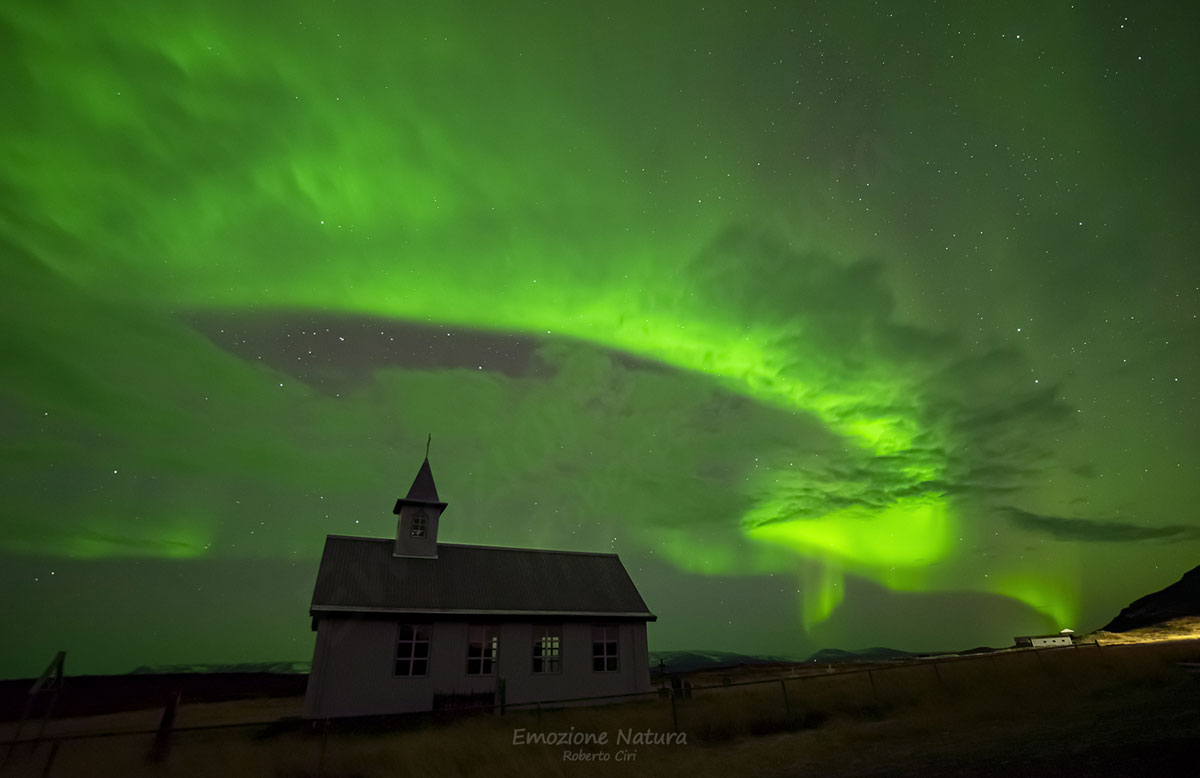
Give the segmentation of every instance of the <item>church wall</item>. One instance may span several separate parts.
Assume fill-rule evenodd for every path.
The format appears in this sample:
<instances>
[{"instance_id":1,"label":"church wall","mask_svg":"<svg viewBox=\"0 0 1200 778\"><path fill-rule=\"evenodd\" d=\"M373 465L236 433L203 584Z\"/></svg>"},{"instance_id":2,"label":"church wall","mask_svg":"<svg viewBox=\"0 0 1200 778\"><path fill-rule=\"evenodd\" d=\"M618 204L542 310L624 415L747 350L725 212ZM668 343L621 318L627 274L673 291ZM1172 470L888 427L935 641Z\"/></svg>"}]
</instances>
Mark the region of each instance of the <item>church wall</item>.
<instances>
[{"instance_id":1,"label":"church wall","mask_svg":"<svg viewBox=\"0 0 1200 778\"><path fill-rule=\"evenodd\" d=\"M533 623L513 622L500 624L496 675L468 676L465 671L468 622L444 621L430 623L431 635L428 671L426 676L395 676L394 669L399 621L340 618L321 618L303 714L309 718L383 715L432 710L434 694L467 694L496 691L498 678L505 679L507 704L650 691L645 623L640 622L619 624L619 671L595 673L592 668L591 622L562 622L562 671L556 674L533 673Z\"/></svg>"}]
</instances>

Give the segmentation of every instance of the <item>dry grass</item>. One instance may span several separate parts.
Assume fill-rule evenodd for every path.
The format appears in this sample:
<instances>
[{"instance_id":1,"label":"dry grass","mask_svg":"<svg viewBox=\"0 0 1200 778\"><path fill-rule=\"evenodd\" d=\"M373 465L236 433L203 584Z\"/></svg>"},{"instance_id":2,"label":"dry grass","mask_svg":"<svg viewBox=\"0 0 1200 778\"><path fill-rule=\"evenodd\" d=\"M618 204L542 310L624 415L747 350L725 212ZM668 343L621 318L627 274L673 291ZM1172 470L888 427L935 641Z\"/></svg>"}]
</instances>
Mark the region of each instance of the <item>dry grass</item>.
<instances>
[{"instance_id":1,"label":"dry grass","mask_svg":"<svg viewBox=\"0 0 1200 778\"><path fill-rule=\"evenodd\" d=\"M1092 758L1144 768L1171 751L1176 738L1191 737L1200 725L1200 677L1186 674L1175 663L1200 658L1200 644L1196 641L1017 652L923 663L902 662L855 674L819 674L787 680L788 706L778 682L700 690L675 704L679 727L687 736L687 745L625 745L616 742L618 730L671 732L671 704L662 698L611 706L471 717L450 722L423 722L381 733L334 727L326 740L306 728L236 729L176 733L168 759L158 764L145 760L154 739L146 735L62 741L51 769L52 776L274 776L278 778L383 778L387 776L601 776L650 774L668 776L957 774L1033 774L1066 758L1087 766ZM569 747L513 744L514 730L557 732L608 732L608 744ZM44 743L35 754L22 747L4 775L40 775L51 747ZM563 760L563 750L608 754L607 761L583 763ZM1105 764L1093 764L1084 774L1124 774L1103 772ZM617 761L620 751L636 752L634 761ZM194 720L221 718L215 707Z\"/></svg>"},{"instance_id":2,"label":"dry grass","mask_svg":"<svg viewBox=\"0 0 1200 778\"><path fill-rule=\"evenodd\" d=\"M1087 637L1105 645L1136 643L1154 643L1172 640L1193 640L1200 639L1200 617L1186 617L1167 621L1163 623L1119 633L1106 632L1102 630L1090 633Z\"/></svg>"}]
</instances>

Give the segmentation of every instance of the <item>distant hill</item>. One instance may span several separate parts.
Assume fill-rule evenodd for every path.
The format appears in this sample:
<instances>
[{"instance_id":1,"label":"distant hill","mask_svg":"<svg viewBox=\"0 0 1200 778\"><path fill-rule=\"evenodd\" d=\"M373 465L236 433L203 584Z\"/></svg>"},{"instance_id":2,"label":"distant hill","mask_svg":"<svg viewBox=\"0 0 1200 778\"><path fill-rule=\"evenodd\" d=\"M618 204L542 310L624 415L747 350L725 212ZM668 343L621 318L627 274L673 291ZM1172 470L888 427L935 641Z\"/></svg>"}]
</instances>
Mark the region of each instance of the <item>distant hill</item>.
<instances>
[{"instance_id":1,"label":"distant hill","mask_svg":"<svg viewBox=\"0 0 1200 778\"><path fill-rule=\"evenodd\" d=\"M142 666L136 668L129 673L133 675L146 675L210 673L260 673L305 674L309 673L311 663L306 661L279 661L277 662L264 662L221 664L207 664L203 663L193 664Z\"/></svg>"},{"instance_id":2,"label":"distant hill","mask_svg":"<svg viewBox=\"0 0 1200 778\"><path fill-rule=\"evenodd\" d=\"M657 670L660 666L660 659L668 672L687 672L699 670L740 665L771 664L800 661L795 657L747 655L729 652L693 650L694 651L649 651L651 670Z\"/></svg>"},{"instance_id":3,"label":"distant hill","mask_svg":"<svg viewBox=\"0 0 1200 778\"><path fill-rule=\"evenodd\" d=\"M759 665L808 662L829 664L847 662L882 661L905 658L915 655L900 650L883 647L874 647L850 651L839 649L823 649L806 658L795 656L767 655L750 655L728 652L693 650L689 651L650 651L651 670L657 670L661 659L667 672L688 672L740 665Z\"/></svg>"},{"instance_id":4,"label":"distant hill","mask_svg":"<svg viewBox=\"0 0 1200 778\"><path fill-rule=\"evenodd\" d=\"M883 647L873 647L851 651L827 648L819 651L808 657L807 662L828 664L841 662L882 661L906 658L914 655L900 650Z\"/></svg>"},{"instance_id":5,"label":"distant hill","mask_svg":"<svg viewBox=\"0 0 1200 778\"><path fill-rule=\"evenodd\" d=\"M1180 580L1159 591L1140 598L1122 610L1119 615L1101 629L1106 632L1121 633L1153 626L1175 619L1200 616L1200 565L1184 574Z\"/></svg>"}]
</instances>

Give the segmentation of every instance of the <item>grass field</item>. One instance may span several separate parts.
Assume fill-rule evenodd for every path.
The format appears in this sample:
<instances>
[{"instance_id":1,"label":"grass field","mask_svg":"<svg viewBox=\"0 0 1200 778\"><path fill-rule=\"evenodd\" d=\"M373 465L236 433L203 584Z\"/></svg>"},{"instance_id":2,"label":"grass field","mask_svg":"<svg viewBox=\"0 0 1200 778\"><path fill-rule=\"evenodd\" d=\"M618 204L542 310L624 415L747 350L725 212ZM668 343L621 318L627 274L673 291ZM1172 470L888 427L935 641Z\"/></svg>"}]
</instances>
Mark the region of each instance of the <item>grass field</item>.
<instances>
[{"instance_id":1,"label":"grass field","mask_svg":"<svg viewBox=\"0 0 1200 778\"><path fill-rule=\"evenodd\" d=\"M279 778L421 776L704 776L1049 775L1069 771L1078 775L1191 775L1200 738L1200 679L1177 662L1200 660L1200 640L1094 646L859 666L856 672L829 672L827 667L787 666L695 674L693 696L675 701L675 720L687 743L676 742L670 700L658 698L602 707L470 716L441 721L417 719L370 728L334 724L327 732L285 719L279 725L176 732L163 761L147 761L155 737L146 734L64 740L18 747L0 777L49 775L54 776L275 776ZM298 699L182 706L177 723L181 727L280 718L298 710ZM93 731L143 728L157 724L161 710L51 722L50 737ZM513 744L533 733L564 733L608 741L575 745ZM671 743L623 743L621 732L642 733ZM769 682L755 685L735 685L749 679ZM564 759L564 751L590 760Z\"/></svg>"}]
</instances>

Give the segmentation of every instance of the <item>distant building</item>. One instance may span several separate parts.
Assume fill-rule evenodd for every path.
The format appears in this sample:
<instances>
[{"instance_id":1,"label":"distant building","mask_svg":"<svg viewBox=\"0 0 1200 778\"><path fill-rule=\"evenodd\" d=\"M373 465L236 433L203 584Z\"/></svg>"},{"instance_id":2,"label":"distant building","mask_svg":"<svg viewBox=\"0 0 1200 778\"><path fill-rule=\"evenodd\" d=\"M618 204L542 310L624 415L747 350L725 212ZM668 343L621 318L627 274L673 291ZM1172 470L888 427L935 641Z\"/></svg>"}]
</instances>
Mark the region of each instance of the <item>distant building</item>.
<instances>
[{"instance_id":1,"label":"distant building","mask_svg":"<svg viewBox=\"0 0 1200 778\"><path fill-rule=\"evenodd\" d=\"M1065 646L1073 645L1074 641L1074 632L1069 629L1064 629L1060 633L1048 635L1028 636L1018 636L1014 638L1016 647L1030 647L1037 648L1042 647Z\"/></svg>"},{"instance_id":2,"label":"distant building","mask_svg":"<svg viewBox=\"0 0 1200 778\"><path fill-rule=\"evenodd\" d=\"M395 539L328 535L309 612L317 638L304 707L305 717L322 718L402 713L478 705L650 692L646 623L654 619L617 555L437 543L438 526L447 504L439 500L428 459L424 460L406 497L397 501L393 513L398 514Z\"/></svg>"}]
</instances>

